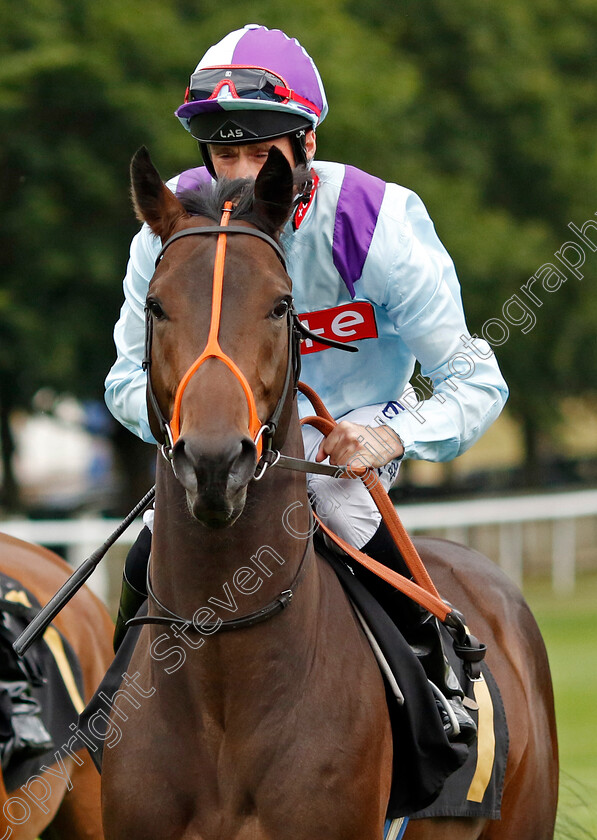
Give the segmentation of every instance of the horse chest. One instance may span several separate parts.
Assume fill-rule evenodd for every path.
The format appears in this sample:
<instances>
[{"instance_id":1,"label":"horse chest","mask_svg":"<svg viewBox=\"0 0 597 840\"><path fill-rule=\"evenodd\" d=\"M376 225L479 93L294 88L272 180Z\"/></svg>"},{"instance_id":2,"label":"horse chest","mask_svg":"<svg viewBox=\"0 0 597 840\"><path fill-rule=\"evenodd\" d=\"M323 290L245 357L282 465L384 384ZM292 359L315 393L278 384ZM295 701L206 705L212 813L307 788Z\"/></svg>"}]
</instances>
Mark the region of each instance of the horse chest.
<instances>
[{"instance_id":1,"label":"horse chest","mask_svg":"<svg viewBox=\"0 0 597 840\"><path fill-rule=\"evenodd\" d=\"M322 764L306 778L296 755L287 755L286 760L274 763L270 768L253 768L254 779L248 780L243 773L213 772L189 753L178 761L178 772L165 772L164 764L145 775L141 795L121 797L124 807L110 816L113 832L106 826L106 840L150 840L167 837L183 840L267 840L282 838L286 840L312 840L319 838L334 840L379 840L383 823L379 795L371 807L370 791L366 790L367 774L371 782L371 768L361 777L359 788L355 789L355 779L346 777L333 766Z\"/></svg>"},{"instance_id":2,"label":"horse chest","mask_svg":"<svg viewBox=\"0 0 597 840\"><path fill-rule=\"evenodd\" d=\"M311 840L320 836L324 825L326 840L364 840L371 825L384 816L375 813L384 797L379 790L371 791L379 760L388 761L390 746L387 729L377 720L376 705L366 704L353 688L336 688L333 698L321 696L328 691L324 672L319 673L302 700L289 709L283 691L264 706L247 694L227 721L212 712L181 702L185 695L164 682L125 725L114 756L107 754L103 775L120 793L127 788L127 796L110 796L116 806L110 817L116 830L106 837L131 840L170 837L199 840L269 840L283 837L287 840ZM138 777L139 768L143 766L142 784L131 787L131 778ZM351 739L350 754L342 747Z\"/></svg>"}]
</instances>

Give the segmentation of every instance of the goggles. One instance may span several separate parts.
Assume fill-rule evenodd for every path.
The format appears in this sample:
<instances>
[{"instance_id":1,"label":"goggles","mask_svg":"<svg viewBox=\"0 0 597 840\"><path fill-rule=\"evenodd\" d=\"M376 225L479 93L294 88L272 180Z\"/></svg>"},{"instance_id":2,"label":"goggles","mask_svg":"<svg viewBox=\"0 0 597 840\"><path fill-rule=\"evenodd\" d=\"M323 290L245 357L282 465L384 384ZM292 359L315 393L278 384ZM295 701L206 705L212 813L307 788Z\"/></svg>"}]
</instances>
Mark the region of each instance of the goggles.
<instances>
[{"instance_id":1,"label":"goggles","mask_svg":"<svg viewBox=\"0 0 597 840\"><path fill-rule=\"evenodd\" d=\"M321 113L321 109L288 87L283 79L263 68L249 67L222 66L199 69L192 75L185 99L185 103L217 99L221 89L227 89L232 98L270 101L283 103L290 100L306 107L319 117Z\"/></svg>"}]
</instances>

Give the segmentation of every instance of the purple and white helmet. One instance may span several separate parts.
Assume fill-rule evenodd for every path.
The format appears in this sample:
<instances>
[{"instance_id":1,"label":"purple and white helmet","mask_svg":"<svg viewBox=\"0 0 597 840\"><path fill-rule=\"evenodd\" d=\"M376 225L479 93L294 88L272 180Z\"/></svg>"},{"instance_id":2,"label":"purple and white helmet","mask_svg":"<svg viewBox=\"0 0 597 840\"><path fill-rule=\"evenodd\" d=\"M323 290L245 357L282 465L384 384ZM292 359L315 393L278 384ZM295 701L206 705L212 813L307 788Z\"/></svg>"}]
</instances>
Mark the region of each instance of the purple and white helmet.
<instances>
[{"instance_id":1,"label":"purple and white helmet","mask_svg":"<svg viewBox=\"0 0 597 840\"><path fill-rule=\"evenodd\" d=\"M324 119L329 108L320 75L313 61L296 39L290 38L279 30L272 30L256 24L249 24L242 29L231 32L205 53L191 77L184 102L175 112L181 123L199 142L205 158L206 144L242 144L272 139L285 135L300 137L309 129L315 129Z\"/></svg>"}]
</instances>

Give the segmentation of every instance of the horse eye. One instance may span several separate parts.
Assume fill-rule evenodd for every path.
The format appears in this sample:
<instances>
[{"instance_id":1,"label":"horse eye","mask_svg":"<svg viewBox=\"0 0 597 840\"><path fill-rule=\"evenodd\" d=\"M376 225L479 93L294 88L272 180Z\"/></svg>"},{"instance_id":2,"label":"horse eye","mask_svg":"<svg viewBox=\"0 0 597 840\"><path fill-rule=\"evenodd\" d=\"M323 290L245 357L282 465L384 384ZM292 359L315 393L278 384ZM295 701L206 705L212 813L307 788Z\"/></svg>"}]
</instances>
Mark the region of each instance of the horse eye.
<instances>
[{"instance_id":1,"label":"horse eye","mask_svg":"<svg viewBox=\"0 0 597 840\"><path fill-rule=\"evenodd\" d=\"M270 314L270 317L279 320L285 317L288 312L290 307L290 303L287 299L283 299L276 305Z\"/></svg>"},{"instance_id":2,"label":"horse eye","mask_svg":"<svg viewBox=\"0 0 597 840\"><path fill-rule=\"evenodd\" d=\"M154 299L147 299L147 306L152 316L158 320L162 320L166 317L164 312L160 304Z\"/></svg>"}]
</instances>

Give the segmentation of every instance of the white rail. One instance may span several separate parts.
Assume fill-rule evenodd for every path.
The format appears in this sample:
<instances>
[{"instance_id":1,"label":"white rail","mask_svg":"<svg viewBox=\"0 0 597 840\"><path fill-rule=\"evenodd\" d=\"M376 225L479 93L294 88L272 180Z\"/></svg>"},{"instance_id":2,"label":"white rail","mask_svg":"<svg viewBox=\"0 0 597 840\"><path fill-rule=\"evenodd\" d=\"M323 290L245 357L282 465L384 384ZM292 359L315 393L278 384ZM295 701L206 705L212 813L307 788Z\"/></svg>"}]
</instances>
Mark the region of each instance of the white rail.
<instances>
[{"instance_id":1,"label":"white rail","mask_svg":"<svg viewBox=\"0 0 597 840\"><path fill-rule=\"evenodd\" d=\"M58 549L70 565L75 568L95 551L112 533L121 522L115 519L81 518L69 520L0 520L0 531L22 540L38 544L54 550ZM103 602L109 605L110 597L110 582L105 560L94 572L88 582L89 587ZM128 546L133 543L142 527L141 519L134 522L119 538L118 545Z\"/></svg>"},{"instance_id":2,"label":"white rail","mask_svg":"<svg viewBox=\"0 0 597 840\"><path fill-rule=\"evenodd\" d=\"M589 517L597 517L597 489L572 492L417 504L400 506L399 512L406 527L412 534L442 532L446 537L465 544L469 543L470 529L493 525L498 527L498 562L516 583L522 584L524 568L523 529L526 523L551 522L551 573L554 591L572 592L575 586L576 572L577 526L578 520ZM75 567L87 557L109 536L120 522L113 519L84 518L71 520L0 520L0 531L22 539L52 548L63 547L68 562ZM107 577L101 566L91 579L92 589L105 600L109 589ZM142 526L139 520L129 527L120 539L120 545L131 545Z\"/></svg>"},{"instance_id":3,"label":"white rail","mask_svg":"<svg viewBox=\"0 0 597 840\"><path fill-rule=\"evenodd\" d=\"M576 575L576 542L577 520L589 517L597 517L597 489L526 496L519 496L401 506L400 511L405 526L412 533L442 530L449 539L468 544L470 528L495 525L499 527L499 564L515 582L521 585L523 578L523 526L528 523L551 522L551 573L554 592L569 593L574 591Z\"/></svg>"}]
</instances>

